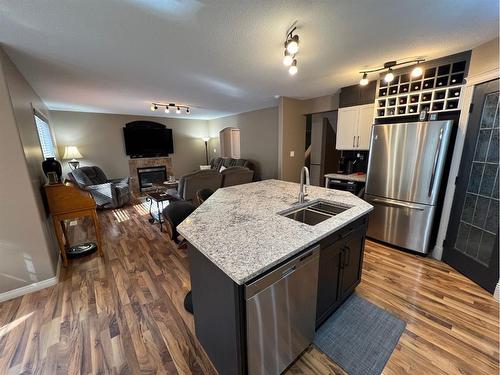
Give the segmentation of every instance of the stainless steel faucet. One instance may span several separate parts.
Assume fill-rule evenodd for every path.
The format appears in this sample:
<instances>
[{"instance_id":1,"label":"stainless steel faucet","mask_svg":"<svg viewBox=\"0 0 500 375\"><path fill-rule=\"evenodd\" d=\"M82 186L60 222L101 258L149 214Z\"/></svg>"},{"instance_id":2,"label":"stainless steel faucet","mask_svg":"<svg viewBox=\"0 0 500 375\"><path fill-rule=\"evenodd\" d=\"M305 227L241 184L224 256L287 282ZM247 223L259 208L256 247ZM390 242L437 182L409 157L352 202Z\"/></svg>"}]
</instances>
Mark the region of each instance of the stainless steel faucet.
<instances>
[{"instance_id":1,"label":"stainless steel faucet","mask_svg":"<svg viewBox=\"0 0 500 375\"><path fill-rule=\"evenodd\" d=\"M298 198L298 202L303 204L307 195L307 186L310 185L310 181L309 172L308 168L305 166L301 169L300 178L300 189ZM305 185L304 184L304 173L306 178Z\"/></svg>"}]
</instances>

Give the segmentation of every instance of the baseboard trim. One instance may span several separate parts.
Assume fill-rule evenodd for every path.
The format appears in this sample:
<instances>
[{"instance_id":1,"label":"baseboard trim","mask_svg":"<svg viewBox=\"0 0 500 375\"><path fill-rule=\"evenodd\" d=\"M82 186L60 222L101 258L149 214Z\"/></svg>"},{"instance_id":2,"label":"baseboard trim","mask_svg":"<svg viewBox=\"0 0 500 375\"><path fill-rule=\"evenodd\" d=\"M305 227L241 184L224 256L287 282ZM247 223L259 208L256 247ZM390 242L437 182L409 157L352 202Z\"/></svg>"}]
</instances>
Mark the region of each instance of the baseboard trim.
<instances>
[{"instance_id":1,"label":"baseboard trim","mask_svg":"<svg viewBox=\"0 0 500 375\"><path fill-rule=\"evenodd\" d=\"M56 271L56 275L54 277L22 287L9 291L0 294L0 303L12 299L49 287L57 284L59 280L60 271L61 267L61 261L59 257Z\"/></svg>"},{"instance_id":2,"label":"baseboard trim","mask_svg":"<svg viewBox=\"0 0 500 375\"><path fill-rule=\"evenodd\" d=\"M500 282L498 283L497 283L494 293L494 298L498 301L500 301Z\"/></svg>"}]
</instances>

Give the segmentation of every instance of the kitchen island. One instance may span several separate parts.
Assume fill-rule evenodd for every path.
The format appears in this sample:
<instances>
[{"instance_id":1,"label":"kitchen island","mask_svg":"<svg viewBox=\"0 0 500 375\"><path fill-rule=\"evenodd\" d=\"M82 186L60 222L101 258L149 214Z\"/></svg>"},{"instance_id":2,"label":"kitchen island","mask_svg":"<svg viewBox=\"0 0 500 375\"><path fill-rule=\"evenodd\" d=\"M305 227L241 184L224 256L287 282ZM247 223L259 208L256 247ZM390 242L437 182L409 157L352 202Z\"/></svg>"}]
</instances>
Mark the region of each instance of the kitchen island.
<instances>
[{"instance_id":1,"label":"kitchen island","mask_svg":"<svg viewBox=\"0 0 500 375\"><path fill-rule=\"evenodd\" d=\"M361 266L368 213L373 209L371 205L347 192L311 186L307 187L307 201L301 204L297 203L299 184L275 180L267 180L258 182L219 189L176 229L189 243L188 249L196 334L220 374L241 374L262 372L255 369L259 362L266 361L266 372L273 373L273 359L259 357L259 353L255 354L254 345L261 345L264 337L256 336L257 342L252 341L255 332L262 329L261 317L255 320L249 314L247 306L250 290L277 271L288 274L300 268L299 261L306 263L318 256L320 262L315 268L310 264L308 276L301 279L297 294L304 295L300 301L314 301L306 306L307 310L299 314L307 329L317 327L349 296L360 281ZM286 299L288 320L303 305L295 307ZM297 214L297 210L315 204L319 210L306 210L309 218ZM329 207L340 208L335 214L319 211ZM300 221L314 220L308 224ZM289 330L295 330L293 323Z\"/></svg>"}]
</instances>

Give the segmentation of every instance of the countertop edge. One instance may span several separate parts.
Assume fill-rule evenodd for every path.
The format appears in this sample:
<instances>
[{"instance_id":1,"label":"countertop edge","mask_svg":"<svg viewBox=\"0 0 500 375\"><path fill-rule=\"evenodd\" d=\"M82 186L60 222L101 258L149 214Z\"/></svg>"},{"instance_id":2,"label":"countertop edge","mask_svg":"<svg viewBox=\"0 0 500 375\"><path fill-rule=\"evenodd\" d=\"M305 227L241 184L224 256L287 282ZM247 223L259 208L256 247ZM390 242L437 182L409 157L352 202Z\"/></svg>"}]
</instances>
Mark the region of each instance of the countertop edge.
<instances>
[{"instance_id":1,"label":"countertop edge","mask_svg":"<svg viewBox=\"0 0 500 375\"><path fill-rule=\"evenodd\" d=\"M266 266L250 274L246 277L242 279L238 279L234 278L230 271L226 270L215 260L203 251L201 246L189 240L179 227L177 231L192 245L206 257L226 275L238 285L244 285L248 281L260 275L275 266L287 260L295 255L320 241L326 237L334 233L350 223L369 213L374 209L371 207L358 214L348 219L343 223L335 228L326 232L323 234L294 250L282 257L270 263Z\"/></svg>"}]
</instances>

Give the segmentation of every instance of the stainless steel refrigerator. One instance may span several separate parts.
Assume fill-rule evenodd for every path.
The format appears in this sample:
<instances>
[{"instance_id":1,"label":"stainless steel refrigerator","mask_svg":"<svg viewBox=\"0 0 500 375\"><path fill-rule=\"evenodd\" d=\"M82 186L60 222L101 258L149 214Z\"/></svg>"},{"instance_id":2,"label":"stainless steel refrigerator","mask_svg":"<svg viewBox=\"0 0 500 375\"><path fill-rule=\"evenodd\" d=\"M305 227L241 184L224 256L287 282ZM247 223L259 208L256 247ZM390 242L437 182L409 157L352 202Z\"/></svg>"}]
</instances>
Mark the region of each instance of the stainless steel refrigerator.
<instances>
[{"instance_id":1,"label":"stainless steel refrigerator","mask_svg":"<svg viewBox=\"0 0 500 375\"><path fill-rule=\"evenodd\" d=\"M370 217L367 236L420 253L428 253L434 221L436 218L437 202L453 125L452 121L430 121L422 122L373 125L365 194L365 200L375 207Z\"/></svg>"}]
</instances>

